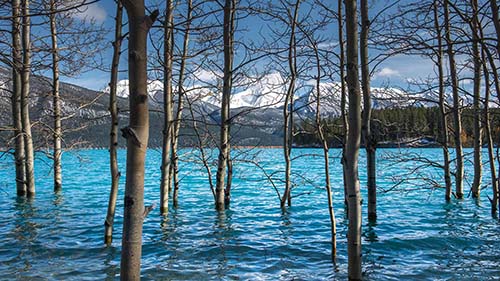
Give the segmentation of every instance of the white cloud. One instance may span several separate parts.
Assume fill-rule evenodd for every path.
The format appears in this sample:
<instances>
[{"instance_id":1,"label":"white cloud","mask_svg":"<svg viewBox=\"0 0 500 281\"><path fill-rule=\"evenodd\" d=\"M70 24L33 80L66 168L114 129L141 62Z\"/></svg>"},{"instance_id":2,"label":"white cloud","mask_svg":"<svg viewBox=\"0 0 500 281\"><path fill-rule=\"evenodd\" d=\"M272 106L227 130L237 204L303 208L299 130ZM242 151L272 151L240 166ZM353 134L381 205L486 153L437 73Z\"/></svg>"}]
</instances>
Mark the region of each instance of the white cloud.
<instances>
[{"instance_id":1,"label":"white cloud","mask_svg":"<svg viewBox=\"0 0 500 281\"><path fill-rule=\"evenodd\" d=\"M77 13L76 11L73 16L78 19L83 20L94 20L99 23L101 23L105 21L107 16L107 14L106 10L97 3L91 3L93 4L83 6L77 9Z\"/></svg>"},{"instance_id":2,"label":"white cloud","mask_svg":"<svg viewBox=\"0 0 500 281\"><path fill-rule=\"evenodd\" d=\"M383 68L374 75L377 77L392 77L396 76L397 77L401 76L401 74L399 71L392 69L388 67L385 67Z\"/></svg>"}]
</instances>

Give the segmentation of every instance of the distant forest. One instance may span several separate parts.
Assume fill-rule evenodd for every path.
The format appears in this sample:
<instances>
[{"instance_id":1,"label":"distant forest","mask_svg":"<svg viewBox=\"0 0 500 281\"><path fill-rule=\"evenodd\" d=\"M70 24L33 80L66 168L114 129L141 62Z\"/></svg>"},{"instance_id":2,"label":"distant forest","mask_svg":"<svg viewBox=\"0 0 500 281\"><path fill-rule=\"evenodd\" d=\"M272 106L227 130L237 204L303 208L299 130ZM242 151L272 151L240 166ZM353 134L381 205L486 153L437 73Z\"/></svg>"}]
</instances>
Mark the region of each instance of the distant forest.
<instances>
[{"instance_id":1,"label":"distant forest","mask_svg":"<svg viewBox=\"0 0 500 281\"><path fill-rule=\"evenodd\" d=\"M404 108L396 108L373 110L372 115L372 132L379 147L394 147L419 138L423 139L425 138L428 142L426 146L433 147L439 147L441 142L439 136L442 131L441 125L439 121L440 112L438 107L406 107ZM304 120L296 127L297 135L294 140L296 146L315 147L321 147L321 142L316 131L316 120ZM329 147L341 147L343 135L342 119L339 117L330 117L322 120L325 134ZM463 128L462 133L462 142L465 147L473 147L473 140L474 136L473 127L473 109L464 109L462 121ZM492 130L494 136L500 135L500 108L492 108L490 121ZM498 138L493 140L496 147L500 143ZM451 147L453 145L453 138L449 138ZM486 139L482 143L487 144Z\"/></svg>"}]
</instances>

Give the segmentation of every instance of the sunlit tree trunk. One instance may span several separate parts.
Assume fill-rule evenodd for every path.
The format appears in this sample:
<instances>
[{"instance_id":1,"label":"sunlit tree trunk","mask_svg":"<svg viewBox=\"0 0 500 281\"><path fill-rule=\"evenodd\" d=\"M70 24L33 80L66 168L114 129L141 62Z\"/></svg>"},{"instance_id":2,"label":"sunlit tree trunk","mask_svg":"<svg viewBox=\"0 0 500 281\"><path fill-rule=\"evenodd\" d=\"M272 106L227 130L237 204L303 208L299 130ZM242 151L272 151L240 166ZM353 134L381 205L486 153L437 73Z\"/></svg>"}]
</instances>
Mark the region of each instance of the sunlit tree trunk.
<instances>
[{"instance_id":1,"label":"sunlit tree trunk","mask_svg":"<svg viewBox=\"0 0 500 281\"><path fill-rule=\"evenodd\" d=\"M144 0L123 0L122 2L127 12L129 25L128 61L129 75L129 103L130 113L129 126L122 129L123 136L127 139L127 158L123 229L121 260L121 280L140 280L140 264L142 248L142 236L143 222L146 214L144 206L144 182L145 160L148 142L149 132L148 94L147 89L147 33L159 14L157 9L149 16L145 15Z\"/></svg>"},{"instance_id":2,"label":"sunlit tree trunk","mask_svg":"<svg viewBox=\"0 0 500 281\"><path fill-rule=\"evenodd\" d=\"M186 63L189 49L189 43L190 27L192 15L192 0L188 0L188 6L185 29L184 33L182 55L180 63L179 75L177 88L178 100L176 114L174 121L173 129L171 163L171 168L172 172L170 174L173 178L174 191L173 194L173 203L176 207L178 202L179 182L178 149L179 135L181 124L182 114L184 101L184 97L185 93L183 83L184 85Z\"/></svg>"},{"instance_id":3,"label":"sunlit tree trunk","mask_svg":"<svg viewBox=\"0 0 500 281\"><path fill-rule=\"evenodd\" d=\"M291 154L293 138L293 102L295 90L295 84L297 75L296 70L296 41L295 37L298 14L300 4L300 0L297 0L294 6L293 18L290 27L290 36L288 48L288 65L290 73L290 79L286 94L284 108L283 107L284 127L284 135L283 146L285 162L285 188L283 196L280 203L283 209L288 201L288 206L291 206L291 190L292 186L291 181Z\"/></svg>"},{"instance_id":4,"label":"sunlit tree trunk","mask_svg":"<svg viewBox=\"0 0 500 281\"><path fill-rule=\"evenodd\" d=\"M117 96L116 97L118 79L119 61L121 52L122 36L122 20L123 8L121 0L118 0L115 22L115 39L113 43L113 56L111 69L110 88L110 96L109 109L111 117L110 142L109 152L110 156L111 188L105 225L105 244L110 245L112 241L114 221L120 174L118 167L117 153L118 143L118 119Z\"/></svg>"},{"instance_id":5,"label":"sunlit tree trunk","mask_svg":"<svg viewBox=\"0 0 500 281\"><path fill-rule=\"evenodd\" d=\"M223 86L222 96L221 115L220 138L218 162L216 180L216 209L220 211L225 209L225 201L226 193L225 186L227 163L230 151L229 142L230 110L230 99L232 88L232 82L233 60L234 52L233 48L234 28L235 0L225 0L224 11L224 28L223 32L224 50L224 63Z\"/></svg>"},{"instance_id":6,"label":"sunlit tree trunk","mask_svg":"<svg viewBox=\"0 0 500 281\"><path fill-rule=\"evenodd\" d=\"M362 129L364 136L364 142L367 160L367 178L368 200L368 220L376 220L377 216L376 205L376 145L374 136L372 135L371 126L371 100L370 77L369 65L368 46L368 42L370 23L368 12L368 0L361 0L360 4L361 16L360 53L362 78L363 102Z\"/></svg>"},{"instance_id":7,"label":"sunlit tree trunk","mask_svg":"<svg viewBox=\"0 0 500 281\"><path fill-rule=\"evenodd\" d=\"M472 196L476 198L480 196L482 173L482 143L481 120L481 110L480 106L481 100L480 94L481 88L481 57L479 49L479 40L478 29L479 21L477 16L478 6L477 0L471 0L472 12L473 12L471 28L472 26L472 47L474 67L473 106L473 125L474 135L473 139L474 147L474 177L472 187Z\"/></svg>"},{"instance_id":8,"label":"sunlit tree trunk","mask_svg":"<svg viewBox=\"0 0 500 281\"><path fill-rule=\"evenodd\" d=\"M348 253L348 276L350 280L362 280L361 257L361 203L360 186L358 174L358 162L361 134L361 96L358 69L358 39L357 6L356 0L345 0L346 20L347 52L347 79L349 103L349 108L348 112L349 120L349 128L346 149L346 179L348 198L348 206L349 210L348 215L349 222L348 229L348 243L347 247Z\"/></svg>"},{"instance_id":9,"label":"sunlit tree trunk","mask_svg":"<svg viewBox=\"0 0 500 281\"><path fill-rule=\"evenodd\" d=\"M21 115L25 149L25 164L26 180L27 196L30 197L35 195L35 191L34 158L34 151L31 126L29 103L30 95L30 83L31 61L31 24L30 15L29 0L24 0L22 3L22 45L23 53L22 74L21 79L22 83L21 108Z\"/></svg>"},{"instance_id":10,"label":"sunlit tree trunk","mask_svg":"<svg viewBox=\"0 0 500 281\"><path fill-rule=\"evenodd\" d=\"M436 55L436 66L438 70L439 103L440 119L441 130L440 131L440 143L442 147L443 155L443 161L445 185L445 200L450 202L452 193L452 187L450 169L450 164L448 146L448 125L446 107L445 101L444 82L443 59L442 60L443 54L441 28L439 20L439 0L435 0L433 5L434 23L438 45Z\"/></svg>"},{"instance_id":11,"label":"sunlit tree trunk","mask_svg":"<svg viewBox=\"0 0 500 281\"><path fill-rule=\"evenodd\" d=\"M22 63L21 27L21 4L19 0L12 0L12 64L13 62L12 73L13 81L11 101L12 105L12 118L14 130L15 148L14 152L16 176L16 188L18 197L27 195L26 175L25 156L25 146L23 132L21 113L22 86L21 73L23 68Z\"/></svg>"},{"instance_id":12,"label":"sunlit tree trunk","mask_svg":"<svg viewBox=\"0 0 500 281\"><path fill-rule=\"evenodd\" d=\"M171 157L173 109L172 98L172 77L173 45L173 0L167 0L164 27L164 60L163 64L164 74L164 120L163 137L162 158L161 173L160 196L160 213L165 216L168 212L169 194L169 189L171 188L170 175Z\"/></svg>"},{"instance_id":13,"label":"sunlit tree trunk","mask_svg":"<svg viewBox=\"0 0 500 281\"><path fill-rule=\"evenodd\" d=\"M61 116L60 93L59 68L59 52L58 48L56 14L57 16L57 8L54 0L50 0L49 4L50 6L50 12L49 16L52 47L52 80L53 116L53 156L54 191L59 192L62 188L62 169L61 165L62 147L61 137L62 138Z\"/></svg>"},{"instance_id":14,"label":"sunlit tree trunk","mask_svg":"<svg viewBox=\"0 0 500 281\"><path fill-rule=\"evenodd\" d=\"M342 5L342 1L338 1L338 19L339 53L339 61L341 93L341 117L343 125L343 130L342 153L342 159L341 161L343 169L344 193L344 202L347 207L347 197L345 164L346 154L345 156L347 139L348 127L348 123L346 111L345 71L345 56L344 45L343 26Z\"/></svg>"},{"instance_id":15,"label":"sunlit tree trunk","mask_svg":"<svg viewBox=\"0 0 500 281\"><path fill-rule=\"evenodd\" d=\"M459 90L455 58L455 52L453 48L453 42L451 36L451 26L449 14L448 1L450 0L445 0L443 4L445 25L445 39L447 47L447 52L449 64L449 69L452 89L453 97L453 106L454 128L454 141L456 156L455 186L456 184L455 194L458 199L463 199L463 183L464 171L463 156L461 135L462 131L461 116L460 99L458 90Z\"/></svg>"}]
</instances>

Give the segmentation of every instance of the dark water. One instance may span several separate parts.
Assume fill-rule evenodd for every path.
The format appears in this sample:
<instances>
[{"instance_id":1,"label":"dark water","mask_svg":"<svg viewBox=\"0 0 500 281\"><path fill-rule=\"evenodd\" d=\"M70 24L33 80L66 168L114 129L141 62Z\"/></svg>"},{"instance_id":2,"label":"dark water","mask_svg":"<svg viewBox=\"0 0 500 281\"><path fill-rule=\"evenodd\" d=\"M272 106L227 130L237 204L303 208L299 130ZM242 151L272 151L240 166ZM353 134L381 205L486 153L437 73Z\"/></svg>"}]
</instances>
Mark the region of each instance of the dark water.
<instances>
[{"instance_id":1,"label":"dark water","mask_svg":"<svg viewBox=\"0 0 500 281\"><path fill-rule=\"evenodd\" d=\"M342 177L337 150L331 151L335 209L338 225L338 256L336 266L331 263L329 220L326 195L322 180L322 158L313 156L321 150L295 150L295 156L302 155L293 164L296 182L294 204L285 214L281 211L276 193L261 171L249 162L236 162L231 208L222 215L214 211L212 195L202 167L194 162L184 162L181 167L182 178L178 209L172 208L167 218L160 218L157 207L147 218L144 225L142 275L144 280L202 280L211 279L234 280L312 280L347 279L346 232L347 228L343 204ZM117 279L119 275L120 243L123 206L122 196L118 203L115 239L111 248L102 245L103 227L109 192L108 155L106 150L83 150L63 154L63 192L53 195L50 167L41 155L37 161L37 197L31 201L15 198L13 160L5 157L0 160L0 279L69 280L90 280ZM379 217L376 224L363 223L363 268L366 280L500 280L500 225L497 218L491 217L488 196L492 197L490 187L486 188L477 202L470 198L445 204L443 189L432 190L430 182L416 179L387 193L381 191L391 189L398 175L408 178L424 176L430 179L439 179L441 171L431 168L403 176L404 169L416 167L418 163L392 164L386 156L399 150L380 150L379 155ZM246 150L235 153L235 157L252 158L277 179L275 183L282 193L283 185L278 179L283 168L281 150L268 149L258 153ZM148 205L159 202L160 152L151 149L148 153L145 200ZM437 161L442 156L439 149L409 150ZM196 154L185 149L183 158L196 159ZM125 153L120 151L121 170L124 171ZM484 185L488 184L489 176L485 165ZM361 154L361 171L365 165ZM469 174L466 183L473 180ZM362 187L365 179L361 173Z\"/></svg>"}]
</instances>

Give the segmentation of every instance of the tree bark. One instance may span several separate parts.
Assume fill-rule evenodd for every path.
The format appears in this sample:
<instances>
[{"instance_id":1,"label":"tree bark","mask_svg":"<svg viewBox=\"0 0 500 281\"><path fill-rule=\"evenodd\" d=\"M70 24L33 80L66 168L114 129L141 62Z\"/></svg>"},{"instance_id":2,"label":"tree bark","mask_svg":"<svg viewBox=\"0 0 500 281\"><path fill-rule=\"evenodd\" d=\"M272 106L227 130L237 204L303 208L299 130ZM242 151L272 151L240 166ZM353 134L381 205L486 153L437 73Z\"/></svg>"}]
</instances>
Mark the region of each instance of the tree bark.
<instances>
[{"instance_id":1,"label":"tree bark","mask_svg":"<svg viewBox=\"0 0 500 281\"><path fill-rule=\"evenodd\" d=\"M285 204L288 202L289 207L291 204L291 190L292 186L291 181L291 154L293 139L293 114L294 108L293 104L295 89L295 84L297 75L296 70L296 42L295 37L298 14L300 4L300 0L295 1L292 21L290 27L290 36L288 48L288 63L290 74L290 80L285 99L285 104L283 109L284 125L284 134L283 145L285 164L285 189L280 204L281 208L285 208Z\"/></svg>"},{"instance_id":2,"label":"tree bark","mask_svg":"<svg viewBox=\"0 0 500 281\"><path fill-rule=\"evenodd\" d=\"M348 129L348 123L346 109L345 72L345 56L344 45L343 26L342 5L342 1L338 1L338 19L339 53L339 61L341 93L341 117L343 125L342 157L341 162L343 169L344 195L344 203L347 209L347 201L346 174L345 168L346 154L346 148Z\"/></svg>"},{"instance_id":3,"label":"tree bark","mask_svg":"<svg viewBox=\"0 0 500 281\"><path fill-rule=\"evenodd\" d=\"M172 162L171 168L172 172L170 174L173 178L174 189L173 196L173 205L177 206L178 202L179 182L178 149L179 134L180 130L184 100L185 93L183 83L184 85L185 70L186 64L189 48L189 44L190 28L192 16L192 0L188 0L188 7L186 20L186 24L184 33L182 55L180 65L179 75L178 82L178 101L177 105L176 116L173 122L174 122L172 142L172 152L171 156L172 158L171 162Z\"/></svg>"},{"instance_id":4,"label":"tree bark","mask_svg":"<svg viewBox=\"0 0 500 281\"><path fill-rule=\"evenodd\" d=\"M463 199L463 183L464 171L463 156L461 136L462 131L460 99L458 89L459 89L455 58L455 53L453 47L453 42L451 38L451 26L449 14L448 1L450 0L445 0L443 4L445 25L445 39L447 46L447 52L449 64L449 69L451 81L453 97L453 106L454 128L454 141L456 156L456 161L455 184L456 185L455 192L457 199Z\"/></svg>"},{"instance_id":5,"label":"tree bark","mask_svg":"<svg viewBox=\"0 0 500 281\"><path fill-rule=\"evenodd\" d=\"M474 67L473 106L473 127L474 135L473 139L474 149L474 177L472 187L472 194L473 198L478 198L480 195L482 175L482 141L481 118L481 110L480 106L481 100L480 94L481 88L481 57L479 49L479 38L478 29L479 21L477 16L478 8L477 0L471 0L472 12L473 12L471 28L472 26L472 47Z\"/></svg>"},{"instance_id":6,"label":"tree bark","mask_svg":"<svg viewBox=\"0 0 500 281\"><path fill-rule=\"evenodd\" d=\"M376 205L376 142L371 130L371 100L370 77L369 65L368 46L368 42L370 23L368 12L368 0L361 0L360 4L361 6L361 19L360 52L362 79L363 100L362 131L364 135L364 142L367 160L367 178L368 200L368 220L376 220L377 216Z\"/></svg>"},{"instance_id":7,"label":"tree bark","mask_svg":"<svg viewBox=\"0 0 500 281\"><path fill-rule=\"evenodd\" d=\"M62 135L61 118L60 95L59 68L59 52L58 48L56 16L57 10L55 0L50 0L49 4L50 6L50 12L49 16L52 45L52 80L53 116L53 155L54 187L54 191L57 192L62 189L62 169L61 165L62 147L62 140L61 142Z\"/></svg>"},{"instance_id":8,"label":"tree bark","mask_svg":"<svg viewBox=\"0 0 500 281\"><path fill-rule=\"evenodd\" d=\"M225 210L225 183L227 163L230 151L229 146L230 107L230 99L232 88L232 76L234 51L233 47L234 29L235 0L225 0L224 11L224 28L223 32L224 50L224 63L223 88L221 110L220 140L219 147L218 165L216 179L216 209L220 211Z\"/></svg>"},{"instance_id":9,"label":"tree bark","mask_svg":"<svg viewBox=\"0 0 500 281\"><path fill-rule=\"evenodd\" d=\"M14 130L15 148L14 154L16 177L16 188L18 196L27 196L25 156L25 143L23 135L22 110L22 82L21 71L24 69L22 64L23 54L22 56L21 33L21 4L19 0L12 0L12 61L13 65L12 70L12 76L13 80L12 85L12 94L11 98L12 112L12 118Z\"/></svg>"},{"instance_id":10,"label":"tree bark","mask_svg":"<svg viewBox=\"0 0 500 281\"><path fill-rule=\"evenodd\" d=\"M443 52L442 41L441 28L439 20L439 0L435 0L433 7L434 21L434 25L436 32L437 41L438 43L436 56L437 56L436 62L436 66L438 69L439 104L440 118L441 129L440 132L440 143L442 147L443 155L443 160L445 187L445 200L450 202L452 193L452 187L450 169L450 163L448 147L448 124L445 100L444 84L444 80L443 59L442 60Z\"/></svg>"},{"instance_id":11,"label":"tree bark","mask_svg":"<svg viewBox=\"0 0 500 281\"><path fill-rule=\"evenodd\" d=\"M361 202L360 187L358 173L358 162L361 134L361 112L360 110L361 98L358 69L358 37L357 24L356 0L345 0L346 20L347 50L347 79L349 103L349 108L348 112L349 120L349 129L346 148L346 173L348 200L348 206L349 210L348 215L349 222L348 229L348 275L350 280L362 280L361 257Z\"/></svg>"},{"instance_id":12,"label":"tree bark","mask_svg":"<svg viewBox=\"0 0 500 281\"><path fill-rule=\"evenodd\" d=\"M34 158L34 153L29 106L31 61L31 35L30 26L31 28L30 15L29 0L24 0L22 10L23 19L22 22L22 41L23 55L22 74L21 79L22 83L21 108L21 115L25 149L25 166L26 178L27 196L31 197L35 195L35 191Z\"/></svg>"},{"instance_id":13,"label":"tree bark","mask_svg":"<svg viewBox=\"0 0 500 281\"><path fill-rule=\"evenodd\" d=\"M147 33L159 14L157 9L149 16L145 15L144 0L124 0L122 2L127 12L129 23L128 61L129 75L129 101L130 113L129 126L122 129L123 136L127 139L127 155L126 182L124 204L124 213L121 260L121 280L140 280L140 264L142 248L142 232L145 213L144 202L144 167L149 135L149 122L147 80Z\"/></svg>"},{"instance_id":14,"label":"tree bark","mask_svg":"<svg viewBox=\"0 0 500 281\"><path fill-rule=\"evenodd\" d=\"M493 197L491 201L491 213L494 217L498 209L498 177L496 173L495 162L494 148L493 137L491 132L490 119L489 105L490 95L490 81L488 69L485 57L484 47L483 45L482 60L481 59L484 74L485 82L484 81L485 91L483 116L484 122L484 128L486 139L488 151L488 157L490 165L490 171L492 187Z\"/></svg>"},{"instance_id":15,"label":"tree bark","mask_svg":"<svg viewBox=\"0 0 500 281\"><path fill-rule=\"evenodd\" d=\"M499 12L499 8L497 2L497 0L490 0L490 6L492 14L492 17L496 33L497 37L497 53L499 53L500 55L500 25Z\"/></svg>"},{"instance_id":16,"label":"tree bark","mask_svg":"<svg viewBox=\"0 0 500 281\"><path fill-rule=\"evenodd\" d=\"M104 238L105 244L110 245L112 242L114 221L118 191L120 175L118 167L117 153L118 143L118 126L119 122L118 118L117 97L116 95L118 78L119 62L121 52L122 36L122 20L123 8L121 0L118 0L115 22L115 39L113 43L113 54L111 70L110 87L110 102L109 109L111 117L110 142L109 152L110 156L111 188L108 206L107 215L105 221L105 236Z\"/></svg>"},{"instance_id":17,"label":"tree bark","mask_svg":"<svg viewBox=\"0 0 500 281\"><path fill-rule=\"evenodd\" d=\"M164 62L163 66L164 72L164 119L162 157L160 193L160 211L161 215L166 215L168 212L169 194L169 190L171 187L170 175L171 157L173 114L172 93L172 72L173 50L173 2L172 0L166 0L166 8L164 28Z\"/></svg>"}]
</instances>

